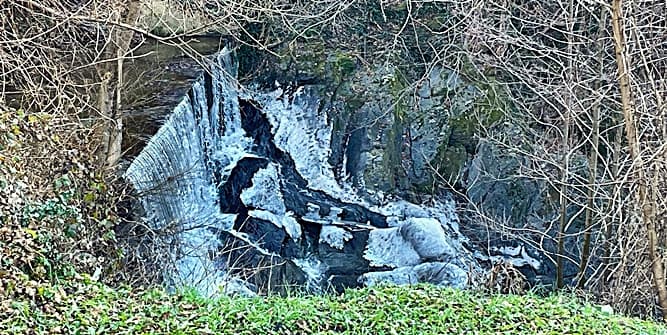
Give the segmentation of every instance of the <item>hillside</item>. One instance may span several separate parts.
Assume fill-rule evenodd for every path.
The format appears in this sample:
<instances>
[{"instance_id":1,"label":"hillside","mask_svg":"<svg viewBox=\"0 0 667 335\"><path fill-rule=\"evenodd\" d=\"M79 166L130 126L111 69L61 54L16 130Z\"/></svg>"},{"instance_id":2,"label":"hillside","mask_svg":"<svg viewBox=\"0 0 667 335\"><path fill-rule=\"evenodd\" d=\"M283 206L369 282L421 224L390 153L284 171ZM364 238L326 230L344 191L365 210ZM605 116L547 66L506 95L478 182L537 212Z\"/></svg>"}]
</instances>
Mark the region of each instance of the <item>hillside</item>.
<instances>
[{"instance_id":1,"label":"hillside","mask_svg":"<svg viewBox=\"0 0 667 335\"><path fill-rule=\"evenodd\" d=\"M656 1L501 1L467 2L448 0L315 1L69 0L0 0L0 334L199 333L225 334L294 333L405 334L463 333L480 334L662 334L667 316L666 244L667 238L667 103L667 15ZM255 298L203 298L236 291Z\"/></svg>"}]
</instances>

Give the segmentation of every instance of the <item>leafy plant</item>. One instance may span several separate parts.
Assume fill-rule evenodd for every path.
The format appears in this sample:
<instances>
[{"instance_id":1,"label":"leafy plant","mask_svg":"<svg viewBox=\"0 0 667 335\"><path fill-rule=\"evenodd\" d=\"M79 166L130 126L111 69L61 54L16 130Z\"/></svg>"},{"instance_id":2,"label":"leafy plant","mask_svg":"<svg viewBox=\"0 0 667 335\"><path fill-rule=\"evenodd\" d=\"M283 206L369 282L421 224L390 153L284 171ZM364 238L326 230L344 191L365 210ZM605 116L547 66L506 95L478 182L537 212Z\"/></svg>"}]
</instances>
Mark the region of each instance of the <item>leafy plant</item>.
<instances>
[{"instance_id":1,"label":"leafy plant","mask_svg":"<svg viewBox=\"0 0 667 335\"><path fill-rule=\"evenodd\" d=\"M79 276L62 286L37 286L29 299L18 300L8 306L9 318L0 320L0 332L77 333L227 334L432 334L447 333L496 334L501 333L524 334L665 334L667 329L657 324L619 316L605 311L600 307L584 303L571 296L560 294L543 298L533 295L487 295L473 291L465 291L427 286L380 287L346 291L341 295L303 296L295 293L285 296L272 296L261 298L204 297L191 290L168 294L161 290L133 291L127 288L112 289L90 280L89 276Z\"/></svg>"}]
</instances>

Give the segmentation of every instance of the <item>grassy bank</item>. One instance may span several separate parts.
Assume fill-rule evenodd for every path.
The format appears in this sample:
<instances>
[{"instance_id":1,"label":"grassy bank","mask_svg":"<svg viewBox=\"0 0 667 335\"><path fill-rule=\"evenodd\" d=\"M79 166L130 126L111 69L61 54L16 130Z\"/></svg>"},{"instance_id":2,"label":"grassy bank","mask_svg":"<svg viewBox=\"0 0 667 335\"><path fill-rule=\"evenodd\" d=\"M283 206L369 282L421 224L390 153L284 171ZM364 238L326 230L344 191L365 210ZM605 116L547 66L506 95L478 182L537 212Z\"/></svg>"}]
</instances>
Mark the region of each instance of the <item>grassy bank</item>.
<instances>
[{"instance_id":1,"label":"grassy bank","mask_svg":"<svg viewBox=\"0 0 667 335\"><path fill-rule=\"evenodd\" d=\"M667 334L667 329L657 324L607 313L595 306L578 302L572 297L557 295L545 298L530 295L524 296L490 295L424 286L414 287L387 287L348 291L340 296L305 296L254 298L231 298L207 299L191 292L170 295L156 290L136 292L126 289L113 289L81 278L64 286L35 287L23 298L2 302L2 309L8 314L0 320L0 333L17 334L29 333L52 334L275 334L494 334Z\"/></svg>"}]
</instances>

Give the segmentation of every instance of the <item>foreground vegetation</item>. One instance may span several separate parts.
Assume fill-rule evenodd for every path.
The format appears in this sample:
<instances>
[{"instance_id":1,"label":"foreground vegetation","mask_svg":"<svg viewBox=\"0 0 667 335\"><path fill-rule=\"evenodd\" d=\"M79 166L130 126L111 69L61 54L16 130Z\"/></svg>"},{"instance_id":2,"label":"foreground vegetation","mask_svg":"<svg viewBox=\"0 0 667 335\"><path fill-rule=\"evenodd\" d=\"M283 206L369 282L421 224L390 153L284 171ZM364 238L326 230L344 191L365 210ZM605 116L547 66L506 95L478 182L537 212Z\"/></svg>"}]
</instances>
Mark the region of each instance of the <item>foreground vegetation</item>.
<instances>
[{"instance_id":1,"label":"foreground vegetation","mask_svg":"<svg viewBox=\"0 0 667 335\"><path fill-rule=\"evenodd\" d=\"M667 334L667 328L650 322L610 314L597 307L565 295L558 295L542 298L532 295L492 295L426 286L408 287L389 287L349 290L339 296L297 296L258 298L229 298L208 299L190 291L171 295L157 289L140 292L127 289L113 289L79 276L65 285L36 287L21 299L1 302L6 315L0 320L0 333L75 334L270 334L463 334Z\"/></svg>"}]
</instances>

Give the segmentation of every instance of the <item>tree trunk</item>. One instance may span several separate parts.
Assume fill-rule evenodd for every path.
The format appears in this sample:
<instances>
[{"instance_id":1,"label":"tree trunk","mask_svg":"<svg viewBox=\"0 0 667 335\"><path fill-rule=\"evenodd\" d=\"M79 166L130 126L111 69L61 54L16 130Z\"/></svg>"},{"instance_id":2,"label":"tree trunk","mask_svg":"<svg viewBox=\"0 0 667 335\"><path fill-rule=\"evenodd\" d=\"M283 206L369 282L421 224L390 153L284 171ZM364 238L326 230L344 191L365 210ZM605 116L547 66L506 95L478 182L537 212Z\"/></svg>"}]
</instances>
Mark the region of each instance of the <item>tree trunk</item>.
<instances>
[{"instance_id":1,"label":"tree trunk","mask_svg":"<svg viewBox=\"0 0 667 335\"><path fill-rule=\"evenodd\" d=\"M586 282L586 272L590 256L591 242L591 232L593 225L593 218L594 214L593 210L594 200L596 196L596 184L597 174L599 137L600 135L599 127L600 111L602 103L601 98L593 106L591 116L592 130L591 148L589 154L589 183L587 193L587 206L585 214L584 235L578 277L577 288L583 288ZM604 74L604 58L602 40L602 33L606 24L606 10L602 5L600 9L599 26L598 46L599 76L595 83L594 90L598 91L601 85L601 79Z\"/></svg>"},{"instance_id":2,"label":"tree trunk","mask_svg":"<svg viewBox=\"0 0 667 335\"><path fill-rule=\"evenodd\" d=\"M101 81L98 96L98 108L103 122L97 133L101 140L101 144L97 152L97 158L101 165L108 168L114 168L121 156L122 133L123 127L123 116L121 112L121 108L123 81L123 61L129 49L134 33L133 31L115 26L111 26L110 37L104 51L104 56L107 61L97 66ZM140 0L128 0L123 4L125 8L120 15L120 22L131 25L135 24L140 12Z\"/></svg>"},{"instance_id":3,"label":"tree trunk","mask_svg":"<svg viewBox=\"0 0 667 335\"><path fill-rule=\"evenodd\" d=\"M560 193L560 211L559 230L557 240L556 285L558 289L564 287L564 259L565 251L564 244L569 223L567 212L569 206L568 195L568 184L571 148L570 145L571 129L574 88L572 88L572 91L567 93L567 105L563 119L563 133L562 144L563 156ZM568 18L567 23L568 31L567 35L568 45L568 54L573 54L574 43L573 39L574 31L574 1L570 0L568 6ZM575 64L570 56L567 66L567 76L569 83L575 83Z\"/></svg>"},{"instance_id":4,"label":"tree trunk","mask_svg":"<svg viewBox=\"0 0 667 335\"><path fill-rule=\"evenodd\" d=\"M656 224L656 216L655 199L651 199L647 189L649 181L647 177L645 163L640 156L640 149L638 133L635 123L635 116L633 99L628 72L631 64L627 64L628 59L624 49L626 44L623 36L622 13L622 0L614 0L612 4L612 24L616 58L625 126L626 135L637 181L637 192L642 218L647 230L648 250L655 287L658 295L658 301L662 311L663 319L667 322L667 288L665 284L665 279L662 258L658 250Z\"/></svg>"}]
</instances>

